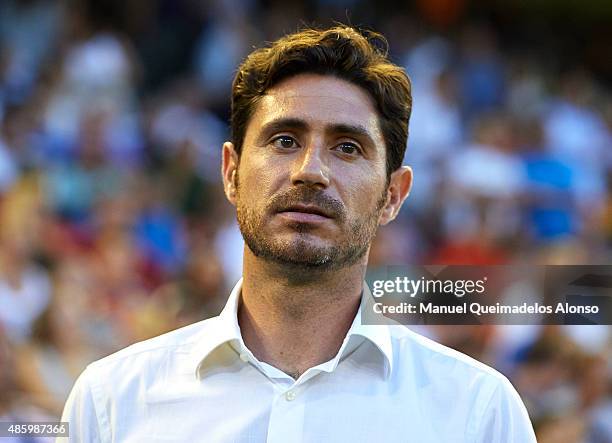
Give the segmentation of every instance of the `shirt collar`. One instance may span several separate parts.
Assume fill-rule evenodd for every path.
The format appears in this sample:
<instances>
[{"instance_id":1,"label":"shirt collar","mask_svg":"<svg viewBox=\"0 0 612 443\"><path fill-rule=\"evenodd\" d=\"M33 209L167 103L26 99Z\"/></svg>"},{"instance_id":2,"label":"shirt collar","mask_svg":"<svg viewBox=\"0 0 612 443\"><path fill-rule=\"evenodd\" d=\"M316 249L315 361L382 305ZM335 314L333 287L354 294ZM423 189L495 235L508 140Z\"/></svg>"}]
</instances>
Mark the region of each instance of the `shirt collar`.
<instances>
[{"instance_id":1,"label":"shirt collar","mask_svg":"<svg viewBox=\"0 0 612 443\"><path fill-rule=\"evenodd\" d=\"M226 343L235 343L235 348L244 350L250 354L243 341L237 317L242 285L242 277L235 285L230 294L225 306L219 316L212 318L209 328L205 328L198 340L192 352L193 356L193 362L197 376L201 366L209 355L217 348ZM387 377L391 374L393 365L393 352L390 332L388 325L368 325L362 324L362 312L373 299L369 288L364 281L360 306L339 352L340 359L347 355L354 350L356 341L350 339L354 336L362 337L372 343L380 352L385 360L385 376Z\"/></svg>"},{"instance_id":2,"label":"shirt collar","mask_svg":"<svg viewBox=\"0 0 612 443\"><path fill-rule=\"evenodd\" d=\"M374 303L374 299L366 282L364 280L361 302L355 318L347 334L347 338L356 335L361 336L371 342L380 352L385 360L386 378L392 373L393 365L393 351L391 335L388 325L379 325L363 324L362 319L362 312L367 309L371 309L370 304Z\"/></svg>"},{"instance_id":3,"label":"shirt collar","mask_svg":"<svg viewBox=\"0 0 612 443\"><path fill-rule=\"evenodd\" d=\"M242 284L242 277L235 285L230 294L225 306L219 315L210 319L208 327L202 330L192 351L194 368L195 366L196 376L199 375L200 368L206 359L215 349L224 344L235 340L242 344L242 338L237 318L238 305Z\"/></svg>"}]
</instances>

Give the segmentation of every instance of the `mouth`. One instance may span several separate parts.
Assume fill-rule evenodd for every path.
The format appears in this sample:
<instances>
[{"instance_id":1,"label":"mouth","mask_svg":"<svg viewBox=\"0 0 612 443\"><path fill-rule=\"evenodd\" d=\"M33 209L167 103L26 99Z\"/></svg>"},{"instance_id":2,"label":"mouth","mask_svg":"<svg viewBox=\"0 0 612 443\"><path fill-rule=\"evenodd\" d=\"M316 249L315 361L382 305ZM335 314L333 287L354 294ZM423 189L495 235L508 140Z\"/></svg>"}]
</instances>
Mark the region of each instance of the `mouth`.
<instances>
[{"instance_id":1,"label":"mouth","mask_svg":"<svg viewBox=\"0 0 612 443\"><path fill-rule=\"evenodd\" d=\"M324 209L317 206L297 204L298 205L292 205L277 212L280 215L291 220L301 222L319 222L333 218L332 214Z\"/></svg>"},{"instance_id":2,"label":"mouth","mask_svg":"<svg viewBox=\"0 0 612 443\"><path fill-rule=\"evenodd\" d=\"M327 218L333 218L331 214L327 211L317 206L309 205L298 204L296 205L292 205L279 211L280 213L291 212L310 214L318 215Z\"/></svg>"}]
</instances>

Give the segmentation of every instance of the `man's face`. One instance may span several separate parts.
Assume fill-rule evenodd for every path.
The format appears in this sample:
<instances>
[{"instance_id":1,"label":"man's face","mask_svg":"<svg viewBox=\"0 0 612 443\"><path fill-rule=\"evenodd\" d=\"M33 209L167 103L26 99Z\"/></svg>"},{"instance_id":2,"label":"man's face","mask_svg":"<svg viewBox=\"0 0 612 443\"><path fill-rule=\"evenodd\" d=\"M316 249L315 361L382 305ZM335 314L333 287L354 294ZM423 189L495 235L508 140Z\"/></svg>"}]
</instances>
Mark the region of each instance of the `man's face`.
<instances>
[{"instance_id":1,"label":"man's face","mask_svg":"<svg viewBox=\"0 0 612 443\"><path fill-rule=\"evenodd\" d=\"M229 143L224 148L224 178L235 186L235 201L239 225L246 243L254 255L281 264L304 268L337 269L354 264L364 257L375 234L388 199L385 163L385 146L374 104L367 93L352 83L330 76L303 74L289 78L270 89L258 104L247 128L239 163ZM234 162L238 165L235 173L230 170Z\"/></svg>"}]
</instances>

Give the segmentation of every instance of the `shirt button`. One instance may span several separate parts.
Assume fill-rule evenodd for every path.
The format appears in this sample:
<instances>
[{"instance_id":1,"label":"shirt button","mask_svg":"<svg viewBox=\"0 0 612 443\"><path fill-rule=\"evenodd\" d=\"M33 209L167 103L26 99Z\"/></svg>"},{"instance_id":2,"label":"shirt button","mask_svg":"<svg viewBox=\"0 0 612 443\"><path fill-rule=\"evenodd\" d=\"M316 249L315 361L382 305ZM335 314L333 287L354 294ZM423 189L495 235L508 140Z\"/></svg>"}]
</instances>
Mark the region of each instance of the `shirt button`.
<instances>
[{"instance_id":1,"label":"shirt button","mask_svg":"<svg viewBox=\"0 0 612 443\"><path fill-rule=\"evenodd\" d=\"M285 393L285 397L287 401L292 401L296 398L296 394L295 391L291 390Z\"/></svg>"},{"instance_id":2,"label":"shirt button","mask_svg":"<svg viewBox=\"0 0 612 443\"><path fill-rule=\"evenodd\" d=\"M240 355L240 359L244 362L248 362L249 360L249 358L247 354L245 353L241 353Z\"/></svg>"}]
</instances>

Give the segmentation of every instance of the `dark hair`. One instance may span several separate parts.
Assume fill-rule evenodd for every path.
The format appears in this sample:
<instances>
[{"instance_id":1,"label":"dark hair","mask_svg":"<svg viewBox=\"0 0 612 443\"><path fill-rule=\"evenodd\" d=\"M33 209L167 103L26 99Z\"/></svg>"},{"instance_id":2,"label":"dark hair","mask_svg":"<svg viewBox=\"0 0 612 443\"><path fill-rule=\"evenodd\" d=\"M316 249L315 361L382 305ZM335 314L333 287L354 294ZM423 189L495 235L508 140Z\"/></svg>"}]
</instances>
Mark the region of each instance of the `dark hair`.
<instances>
[{"instance_id":1,"label":"dark hair","mask_svg":"<svg viewBox=\"0 0 612 443\"><path fill-rule=\"evenodd\" d=\"M361 31L351 27L341 25L325 30L308 29L285 36L265 47L256 50L247 57L239 68L232 85L231 120L231 135L236 151L240 154L248 123L259 100L270 87L289 77L304 73L312 73L335 76L362 87L374 100L379 116L379 121L387 150L386 161L387 177L401 166L406 148L412 101L410 80L402 68L390 62L388 58L388 45L383 35L370 31Z\"/></svg>"}]
</instances>

